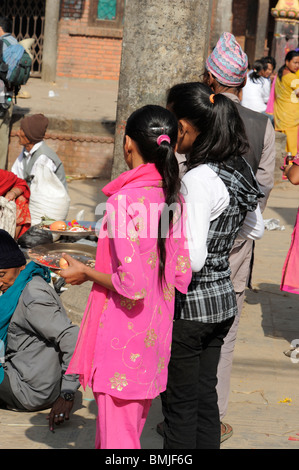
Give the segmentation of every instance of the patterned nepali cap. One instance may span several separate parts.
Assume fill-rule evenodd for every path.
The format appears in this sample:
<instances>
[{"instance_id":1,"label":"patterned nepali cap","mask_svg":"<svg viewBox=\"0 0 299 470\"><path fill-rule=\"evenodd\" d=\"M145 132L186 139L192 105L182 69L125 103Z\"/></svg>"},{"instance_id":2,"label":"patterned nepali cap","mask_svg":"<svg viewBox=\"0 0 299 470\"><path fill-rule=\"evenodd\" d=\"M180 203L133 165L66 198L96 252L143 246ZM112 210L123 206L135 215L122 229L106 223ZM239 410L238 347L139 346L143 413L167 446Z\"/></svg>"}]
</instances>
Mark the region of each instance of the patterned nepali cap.
<instances>
[{"instance_id":1,"label":"patterned nepali cap","mask_svg":"<svg viewBox=\"0 0 299 470\"><path fill-rule=\"evenodd\" d=\"M219 39L213 51L206 61L206 69L213 74L213 75L221 84L229 86L239 86L243 82L247 72L248 64L248 59L246 53L245 54L232 33L224 32Z\"/></svg>"}]
</instances>

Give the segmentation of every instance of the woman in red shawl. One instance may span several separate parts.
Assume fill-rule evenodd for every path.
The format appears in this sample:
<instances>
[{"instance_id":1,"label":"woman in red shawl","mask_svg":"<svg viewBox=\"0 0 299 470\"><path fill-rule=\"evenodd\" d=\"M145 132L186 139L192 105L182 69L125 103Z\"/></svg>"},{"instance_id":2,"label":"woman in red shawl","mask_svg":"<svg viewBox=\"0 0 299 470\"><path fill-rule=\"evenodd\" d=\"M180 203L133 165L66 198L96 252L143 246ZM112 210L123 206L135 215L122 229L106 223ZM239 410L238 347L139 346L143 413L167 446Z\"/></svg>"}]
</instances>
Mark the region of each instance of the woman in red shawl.
<instances>
[{"instance_id":1,"label":"woman in red shawl","mask_svg":"<svg viewBox=\"0 0 299 470\"><path fill-rule=\"evenodd\" d=\"M19 238L21 235L27 231L31 224L31 218L29 208L29 204L30 190L25 180L19 178L12 172L0 169L0 196L4 197L10 201L14 201L16 204L16 233L15 238Z\"/></svg>"}]
</instances>

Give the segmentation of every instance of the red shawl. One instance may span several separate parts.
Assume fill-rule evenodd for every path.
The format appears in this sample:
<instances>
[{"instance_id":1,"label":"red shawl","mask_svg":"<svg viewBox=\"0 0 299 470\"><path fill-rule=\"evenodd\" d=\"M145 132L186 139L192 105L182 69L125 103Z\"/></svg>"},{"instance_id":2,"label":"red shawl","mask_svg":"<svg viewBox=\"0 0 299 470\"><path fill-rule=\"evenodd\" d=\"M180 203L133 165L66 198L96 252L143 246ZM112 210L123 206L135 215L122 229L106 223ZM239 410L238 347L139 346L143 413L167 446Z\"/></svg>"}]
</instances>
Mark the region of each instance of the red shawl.
<instances>
[{"instance_id":1,"label":"red shawl","mask_svg":"<svg viewBox=\"0 0 299 470\"><path fill-rule=\"evenodd\" d=\"M31 218L29 208L30 190L25 180L19 178L12 172L0 169L0 196L5 196L7 192L13 188L17 188L23 191L22 195L18 197L15 201L16 205L16 221L17 226L22 226L19 236L20 236L30 227L31 223Z\"/></svg>"}]
</instances>

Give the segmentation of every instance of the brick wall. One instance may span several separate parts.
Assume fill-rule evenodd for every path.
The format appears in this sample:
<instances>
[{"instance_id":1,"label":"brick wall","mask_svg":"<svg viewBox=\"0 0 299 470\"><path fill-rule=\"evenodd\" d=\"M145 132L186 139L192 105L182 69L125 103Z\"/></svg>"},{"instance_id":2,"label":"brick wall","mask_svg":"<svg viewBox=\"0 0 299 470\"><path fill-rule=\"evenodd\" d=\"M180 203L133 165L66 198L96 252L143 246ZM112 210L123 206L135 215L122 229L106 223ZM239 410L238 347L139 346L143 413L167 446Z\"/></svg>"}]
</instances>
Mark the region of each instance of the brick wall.
<instances>
[{"instance_id":1,"label":"brick wall","mask_svg":"<svg viewBox=\"0 0 299 470\"><path fill-rule=\"evenodd\" d=\"M118 30L100 28L96 26L90 26L88 21L90 1L86 0L81 2L82 6L82 11L71 11L68 3L68 7L67 12L64 8L64 0L62 3L62 12L59 24L58 50L57 59L57 77L62 76L83 79L97 79L118 80L119 76L121 55L122 37L122 32Z\"/></svg>"}]
</instances>

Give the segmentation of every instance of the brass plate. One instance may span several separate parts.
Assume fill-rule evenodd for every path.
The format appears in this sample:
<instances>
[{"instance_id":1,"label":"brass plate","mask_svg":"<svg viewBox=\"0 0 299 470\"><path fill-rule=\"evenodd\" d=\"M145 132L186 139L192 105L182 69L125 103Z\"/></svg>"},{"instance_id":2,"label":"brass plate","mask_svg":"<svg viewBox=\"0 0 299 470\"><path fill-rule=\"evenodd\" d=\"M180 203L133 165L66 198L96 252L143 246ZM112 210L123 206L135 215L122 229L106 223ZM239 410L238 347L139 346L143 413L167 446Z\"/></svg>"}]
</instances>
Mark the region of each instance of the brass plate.
<instances>
[{"instance_id":1,"label":"brass plate","mask_svg":"<svg viewBox=\"0 0 299 470\"><path fill-rule=\"evenodd\" d=\"M28 255L31 260L36 262L36 263L44 265L54 270L60 269L59 262L60 258L62 257L62 253L65 253L71 256L75 259L89 266L94 267L95 263L96 251L96 247L78 243L53 243L49 244L45 244L36 246L28 250Z\"/></svg>"}]
</instances>

